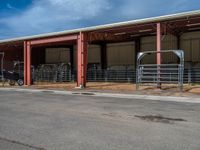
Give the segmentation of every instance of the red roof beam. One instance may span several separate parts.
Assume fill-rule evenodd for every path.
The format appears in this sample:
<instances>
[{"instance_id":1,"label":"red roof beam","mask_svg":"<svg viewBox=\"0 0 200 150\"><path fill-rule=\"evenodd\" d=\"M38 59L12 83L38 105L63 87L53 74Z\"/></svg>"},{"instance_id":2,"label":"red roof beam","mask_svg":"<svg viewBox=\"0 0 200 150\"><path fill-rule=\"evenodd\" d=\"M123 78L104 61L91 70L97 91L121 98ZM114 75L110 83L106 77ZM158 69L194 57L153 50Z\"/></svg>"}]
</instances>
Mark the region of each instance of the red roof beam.
<instances>
[{"instance_id":1,"label":"red roof beam","mask_svg":"<svg viewBox=\"0 0 200 150\"><path fill-rule=\"evenodd\" d=\"M70 36L55 37L51 38L39 39L34 40L30 40L30 44L33 45L38 45L50 43L56 43L60 42L69 41L77 40L78 39L78 35L68 35Z\"/></svg>"}]
</instances>

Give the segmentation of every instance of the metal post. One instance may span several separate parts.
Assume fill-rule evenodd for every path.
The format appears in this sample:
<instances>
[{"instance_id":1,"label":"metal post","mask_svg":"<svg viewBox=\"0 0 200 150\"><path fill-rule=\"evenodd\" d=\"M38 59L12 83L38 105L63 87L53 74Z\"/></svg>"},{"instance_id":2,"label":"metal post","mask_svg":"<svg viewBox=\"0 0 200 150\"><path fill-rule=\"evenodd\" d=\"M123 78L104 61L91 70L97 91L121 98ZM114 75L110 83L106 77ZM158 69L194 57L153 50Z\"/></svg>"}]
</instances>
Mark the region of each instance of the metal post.
<instances>
[{"instance_id":1,"label":"metal post","mask_svg":"<svg viewBox=\"0 0 200 150\"><path fill-rule=\"evenodd\" d=\"M182 68L181 72L182 76L181 77L182 82L181 85L181 91L183 91L183 86L184 80L183 82L184 76L184 52L182 50L181 55L181 70Z\"/></svg>"},{"instance_id":2,"label":"metal post","mask_svg":"<svg viewBox=\"0 0 200 150\"><path fill-rule=\"evenodd\" d=\"M177 49L179 50L181 46L180 44L182 43L180 43L181 39L180 41L180 35L179 34L176 36L177 40ZM177 58L177 63L180 63L178 61L180 60Z\"/></svg>"},{"instance_id":3,"label":"metal post","mask_svg":"<svg viewBox=\"0 0 200 150\"><path fill-rule=\"evenodd\" d=\"M32 81L31 76L31 47L30 42L27 42L27 85L30 86L31 84L31 79Z\"/></svg>"},{"instance_id":4,"label":"metal post","mask_svg":"<svg viewBox=\"0 0 200 150\"><path fill-rule=\"evenodd\" d=\"M137 62L138 64L137 59L137 55L140 51L141 47L141 41L140 37L136 39L135 42L135 66L136 74L137 74L138 68L137 67ZM139 87L137 83L137 75L136 75L136 79L135 77L136 83L136 90L139 90Z\"/></svg>"},{"instance_id":5,"label":"metal post","mask_svg":"<svg viewBox=\"0 0 200 150\"><path fill-rule=\"evenodd\" d=\"M84 33L80 33L78 37L77 44L77 49L78 47L77 54L77 67L78 65L77 70L77 87L84 88L86 85L87 69L87 50L88 52L87 46L88 48L87 39L87 35Z\"/></svg>"},{"instance_id":6,"label":"metal post","mask_svg":"<svg viewBox=\"0 0 200 150\"><path fill-rule=\"evenodd\" d=\"M158 84L157 85L158 88L161 88L161 84L160 80L161 74L160 70L161 68L160 69L161 61L161 23L157 23L157 64L158 68L157 73Z\"/></svg>"},{"instance_id":7,"label":"metal post","mask_svg":"<svg viewBox=\"0 0 200 150\"><path fill-rule=\"evenodd\" d=\"M24 41L24 85L27 85L27 41Z\"/></svg>"},{"instance_id":8,"label":"metal post","mask_svg":"<svg viewBox=\"0 0 200 150\"><path fill-rule=\"evenodd\" d=\"M141 61L142 57L143 57L143 53L138 53L137 56L136 60L137 59L136 65L137 63L136 70L136 90L140 90L139 89L140 84L139 86L140 82L140 80L139 82L141 74L140 71L140 67L141 63L140 65Z\"/></svg>"}]
</instances>

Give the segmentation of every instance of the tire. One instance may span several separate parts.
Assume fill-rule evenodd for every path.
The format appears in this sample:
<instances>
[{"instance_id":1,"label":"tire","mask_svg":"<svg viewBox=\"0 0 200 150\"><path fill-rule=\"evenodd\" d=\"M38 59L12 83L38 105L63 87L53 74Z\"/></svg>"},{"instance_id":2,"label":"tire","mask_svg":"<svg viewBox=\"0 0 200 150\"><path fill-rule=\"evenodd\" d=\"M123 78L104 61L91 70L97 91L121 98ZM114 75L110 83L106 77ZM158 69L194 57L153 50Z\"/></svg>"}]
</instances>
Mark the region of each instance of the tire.
<instances>
[{"instance_id":1,"label":"tire","mask_svg":"<svg viewBox=\"0 0 200 150\"><path fill-rule=\"evenodd\" d=\"M13 80L9 80L8 82L10 86L14 86L15 85L15 81Z\"/></svg>"},{"instance_id":2,"label":"tire","mask_svg":"<svg viewBox=\"0 0 200 150\"><path fill-rule=\"evenodd\" d=\"M23 86L24 85L24 81L21 79L20 78L17 82L17 83L19 86Z\"/></svg>"}]
</instances>

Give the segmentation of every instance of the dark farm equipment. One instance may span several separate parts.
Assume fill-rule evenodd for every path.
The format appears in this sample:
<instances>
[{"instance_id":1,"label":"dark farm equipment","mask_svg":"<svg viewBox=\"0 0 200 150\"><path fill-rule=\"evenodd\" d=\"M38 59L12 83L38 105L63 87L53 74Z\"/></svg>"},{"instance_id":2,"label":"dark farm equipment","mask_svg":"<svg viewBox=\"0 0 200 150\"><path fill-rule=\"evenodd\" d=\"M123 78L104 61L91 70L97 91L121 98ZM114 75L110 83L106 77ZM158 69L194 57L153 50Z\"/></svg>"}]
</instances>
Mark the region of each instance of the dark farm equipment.
<instances>
[{"instance_id":1,"label":"dark farm equipment","mask_svg":"<svg viewBox=\"0 0 200 150\"><path fill-rule=\"evenodd\" d=\"M5 82L9 82L7 83L11 86L13 86L17 83L20 86L24 85L23 66L22 68L23 64L23 63L18 61L14 61L13 70L11 71L6 70L2 67L4 66L2 65L1 70L1 74L3 85ZM1 63L3 64L3 62Z\"/></svg>"},{"instance_id":2,"label":"dark farm equipment","mask_svg":"<svg viewBox=\"0 0 200 150\"><path fill-rule=\"evenodd\" d=\"M3 83L8 82L8 83L10 86L14 86L16 83L20 86L24 85L24 63L19 61L14 61L13 69L12 71L8 71L4 69L3 70L3 66L1 69L1 73L0 74L2 75L0 75L2 78ZM35 67L31 66L32 72L34 72L34 68Z\"/></svg>"}]
</instances>

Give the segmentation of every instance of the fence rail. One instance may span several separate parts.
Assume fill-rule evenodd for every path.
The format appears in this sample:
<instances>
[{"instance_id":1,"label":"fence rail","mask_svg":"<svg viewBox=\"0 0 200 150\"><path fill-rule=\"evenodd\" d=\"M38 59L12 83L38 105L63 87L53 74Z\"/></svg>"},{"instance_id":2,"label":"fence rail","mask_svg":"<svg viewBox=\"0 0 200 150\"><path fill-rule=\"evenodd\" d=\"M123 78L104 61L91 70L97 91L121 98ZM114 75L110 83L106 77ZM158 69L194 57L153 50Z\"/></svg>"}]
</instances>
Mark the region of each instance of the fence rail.
<instances>
[{"instance_id":1,"label":"fence rail","mask_svg":"<svg viewBox=\"0 0 200 150\"><path fill-rule=\"evenodd\" d=\"M33 81L34 80L36 82L43 82L41 81L50 82L65 82L70 81L72 80L72 76L71 69L69 64L62 63L60 64L45 64L38 66L34 73Z\"/></svg>"},{"instance_id":2,"label":"fence rail","mask_svg":"<svg viewBox=\"0 0 200 150\"><path fill-rule=\"evenodd\" d=\"M190 83L188 84L193 83L200 83L200 68L194 67L196 68L186 69L184 71L184 82L186 83Z\"/></svg>"},{"instance_id":3,"label":"fence rail","mask_svg":"<svg viewBox=\"0 0 200 150\"><path fill-rule=\"evenodd\" d=\"M53 64L49 66L49 64L47 65L41 65L33 70L32 74L33 80L33 81L38 82L42 81L47 82L61 82L76 81L77 75L77 71L75 70L71 71L70 65L66 64ZM125 69L114 69L102 69L97 68L92 69L90 67L87 71L87 81L92 82L122 82L135 83L136 81L136 71L133 66L129 67L124 67ZM200 83L200 67L193 67L188 69L188 68L184 69L183 80L185 84L198 83ZM166 75L171 77L170 82L177 75L176 70L176 68L171 68L170 71L163 69L163 73L164 71ZM13 71L13 62L4 62L4 66L7 66L8 70L9 71ZM154 74L156 69L157 68L152 68L152 70L148 72L148 69L144 68L146 72L142 73L147 76L145 77L148 78L148 74ZM22 74L23 77L23 70L19 69L20 70L19 72L17 68L15 72ZM0 69L0 78L2 75L2 69ZM166 78L167 77L163 76L163 81L165 77Z\"/></svg>"},{"instance_id":4,"label":"fence rail","mask_svg":"<svg viewBox=\"0 0 200 150\"><path fill-rule=\"evenodd\" d=\"M95 69L91 69L87 71L87 81L92 82L126 82L135 83L136 81L136 71L135 69L129 70L107 70ZM183 82L186 84L196 83L200 83L200 68L195 68L197 67L189 69L184 69L183 78ZM177 68L169 68L167 69L165 68L161 69L163 74L161 76L163 80L167 78L170 81L176 80L177 82ZM153 73L156 77L156 69L153 71L142 73L146 75L151 74L151 78ZM148 78L148 76L145 77Z\"/></svg>"},{"instance_id":5,"label":"fence rail","mask_svg":"<svg viewBox=\"0 0 200 150\"><path fill-rule=\"evenodd\" d=\"M111 82L116 82L114 81L123 82L133 82L135 81L136 71L137 70L107 70L95 69L91 69L87 71L87 81L91 81L92 83L92 81Z\"/></svg>"},{"instance_id":6,"label":"fence rail","mask_svg":"<svg viewBox=\"0 0 200 150\"><path fill-rule=\"evenodd\" d=\"M127 70L110 70L94 69L91 69L87 70L87 81L90 82L122 82L135 83L136 81L136 71L135 69ZM77 75L77 71L75 70L72 72L69 70L62 74L59 74L59 72L50 70L46 70L38 71L36 68L34 75L34 81L56 82L61 82L76 81ZM183 80L184 83L187 84L196 83L200 83L200 68L193 68L189 69L184 69ZM167 70L165 69L162 70L163 74L161 76L163 83L167 83L163 80L167 80L166 79L171 82L176 81L177 81L178 77L177 76L177 70L176 68L172 69L172 68ZM148 74L151 74L151 78L154 73L155 77L156 75L155 71L151 71L151 72L147 70L148 71L144 73L148 79Z\"/></svg>"}]
</instances>

